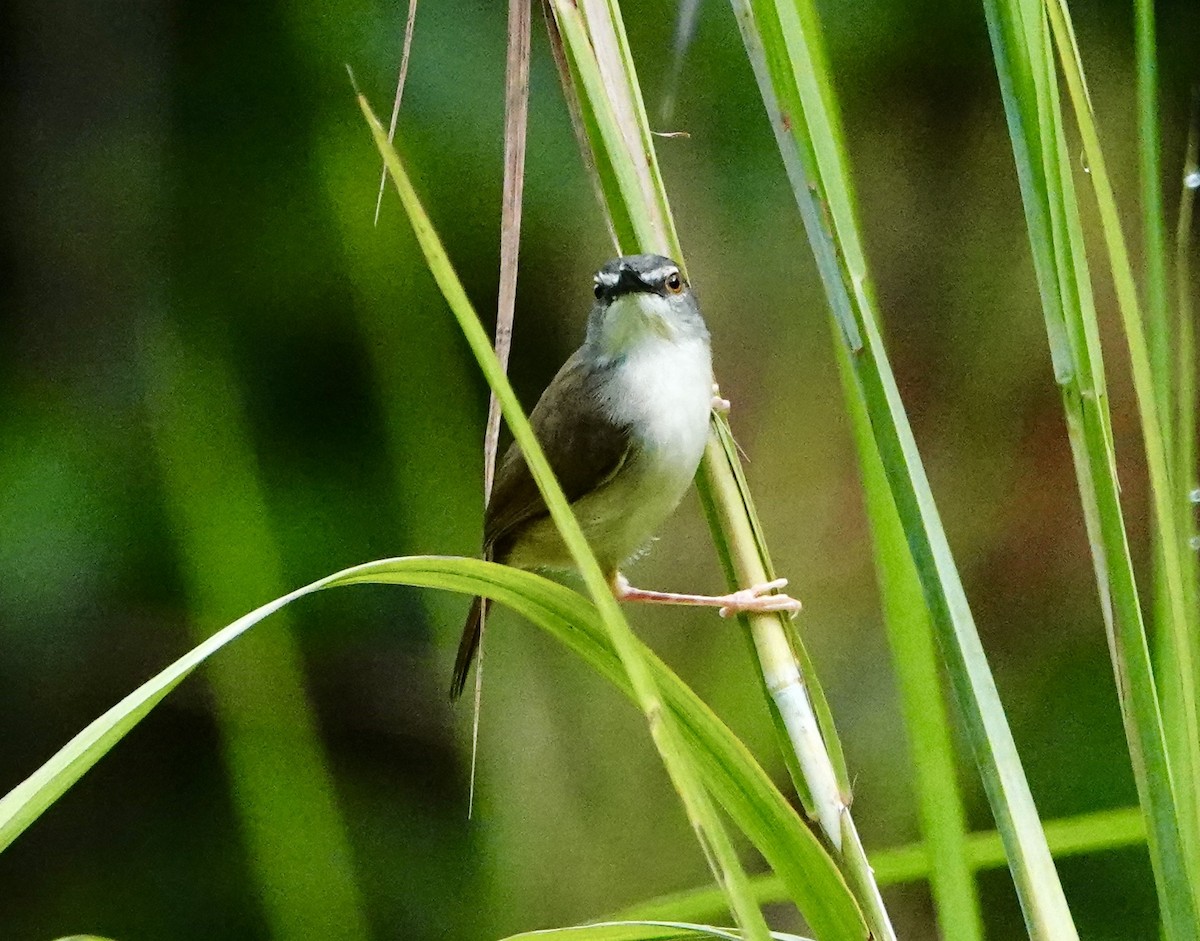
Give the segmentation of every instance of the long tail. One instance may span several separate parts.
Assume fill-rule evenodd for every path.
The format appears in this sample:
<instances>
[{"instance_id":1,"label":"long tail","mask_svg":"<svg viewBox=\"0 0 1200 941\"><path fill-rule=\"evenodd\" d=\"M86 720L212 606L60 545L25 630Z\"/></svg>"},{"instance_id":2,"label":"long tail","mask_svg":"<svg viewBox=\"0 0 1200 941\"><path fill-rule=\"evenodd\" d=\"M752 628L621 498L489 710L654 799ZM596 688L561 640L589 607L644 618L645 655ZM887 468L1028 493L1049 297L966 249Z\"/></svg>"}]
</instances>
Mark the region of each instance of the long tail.
<instances>
[{"instance_id":1,"label":"long tail","mask_svg":"<svg viewBox=\"0 0 1200 941\"><path fill-rule=\"evenodd\" d=\"M480 643L483 623L488 605L487 599L476 597L473 601L465 623L458 651L450 689L450 697L453 702L463 693L468 675Z\"/></svg>"}]
</instances>

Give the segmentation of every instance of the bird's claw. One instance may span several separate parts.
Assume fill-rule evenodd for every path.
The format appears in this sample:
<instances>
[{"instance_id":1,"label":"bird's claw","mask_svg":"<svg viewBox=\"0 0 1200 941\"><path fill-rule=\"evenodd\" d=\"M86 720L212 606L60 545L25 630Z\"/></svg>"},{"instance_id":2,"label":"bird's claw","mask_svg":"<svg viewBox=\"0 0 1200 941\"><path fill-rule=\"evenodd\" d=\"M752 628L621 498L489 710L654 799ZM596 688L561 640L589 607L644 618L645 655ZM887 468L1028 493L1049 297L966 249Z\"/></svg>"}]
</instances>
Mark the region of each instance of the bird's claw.
<instances>
[{"instance_id":1,"label":"bird's claw","mask_svg":"<svg viewBox=\"0 0 1200 941\"><path fill-rule=\"evenodd\" d=\"M721 397L720 392L719 385L714 382L712 388L713 395L711 401L711 409L719 414L726 414L730 411L731 405L730 400Z\"/></svg>"},{"instance_id":2,"label":"bird's claw","mask_svg":"<svg viewBox=\"0 0 1200 941\"><path fill-rule=\"evenodd\" d=\"M788 583L787 578L778 578L771 581L734 592L722 599L726 602L719 610L719 615L724 618L737 613L770 613L781 612L793 616L801 610L801 602L783 593L774 594L769 592L785 587Z\"/></svg>"}]
</instances>

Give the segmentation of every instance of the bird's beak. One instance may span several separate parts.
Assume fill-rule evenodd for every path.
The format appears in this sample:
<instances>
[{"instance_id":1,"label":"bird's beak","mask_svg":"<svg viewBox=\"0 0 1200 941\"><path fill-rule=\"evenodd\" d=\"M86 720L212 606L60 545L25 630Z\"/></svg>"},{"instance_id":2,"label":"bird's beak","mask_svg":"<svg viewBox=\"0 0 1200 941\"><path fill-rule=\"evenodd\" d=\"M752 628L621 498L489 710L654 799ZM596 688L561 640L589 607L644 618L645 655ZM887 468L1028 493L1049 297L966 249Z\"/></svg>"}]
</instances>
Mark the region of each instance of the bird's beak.
<instances>
[{"instance_id":1,"label":"bird's beak","mask_svg":"<svg viewBox=\"0 0 1200 941\"><path fill-rule=\"evenodd\" d=\"M646 290L647 286L636 271L632 267L622 264L619 270L617 282L615 288L614 294L623 294Z\"/></svg>"}]
</instances>

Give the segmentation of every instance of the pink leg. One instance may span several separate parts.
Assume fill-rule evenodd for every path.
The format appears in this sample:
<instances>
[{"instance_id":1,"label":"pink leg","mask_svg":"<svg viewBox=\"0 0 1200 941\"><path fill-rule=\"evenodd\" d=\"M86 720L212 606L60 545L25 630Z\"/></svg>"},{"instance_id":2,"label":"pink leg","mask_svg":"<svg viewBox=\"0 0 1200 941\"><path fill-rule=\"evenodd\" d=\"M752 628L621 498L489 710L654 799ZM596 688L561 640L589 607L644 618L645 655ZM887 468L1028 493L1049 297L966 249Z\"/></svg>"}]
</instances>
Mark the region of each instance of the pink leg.
<instances>
[{"instance_id":1,"label":"pink leg","mask_svg":"<svg viewBox=\"0 0 1200 941\"><path fill-rule=\"evenodd\" d=\"M640 589L630 585L626 578L618 572L612 578L612 590L617 600L659 604L718 607L720 617L726 617L738 613L758 613L781 612L794 616L801 608L800 602L785 594L773 594L769 592L786 586L787 578L781 578L725 595L715 596L675 593Z\"/></svg>"}]
</instances>

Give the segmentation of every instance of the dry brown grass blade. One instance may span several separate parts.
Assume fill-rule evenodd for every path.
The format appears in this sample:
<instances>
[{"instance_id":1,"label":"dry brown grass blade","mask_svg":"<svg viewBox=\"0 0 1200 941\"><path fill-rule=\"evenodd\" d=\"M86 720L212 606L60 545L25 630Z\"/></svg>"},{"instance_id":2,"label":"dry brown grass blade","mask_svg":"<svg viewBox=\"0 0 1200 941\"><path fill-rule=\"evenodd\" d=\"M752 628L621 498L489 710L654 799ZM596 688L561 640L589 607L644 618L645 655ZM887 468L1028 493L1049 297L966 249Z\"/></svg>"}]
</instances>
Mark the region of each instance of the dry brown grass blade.
<instances>
[{"instance_id":1,"label":"dry brown grass blade","mask_svg":"<svg viewBox=\"0 0 1200 941\"><path fill-rule=\"evenodd\" d=\"M508 50L506 72L506 110L499 283L495 349L502 367L507 371L515 306L528 115L531 17L529 0L510 0L508 22ZM484 495L486 504L492 490L500 416L499 403L493 393L490 404L485 441Z\"/></svg>"},{"instance_id":2,"label":"dry brown grass blade","mask_svg":"<svg viewBox=\"0 0 1200 941\"><path fill-rule=\"evenodd\" d=\"M527 0L510 0L508 19L508 46L506 72L505 138L498 305L494 346L501 368L506 372L510 354L516 295L527 133L531 28L531 3ZM490 397L484 444L484 506L489 502L493 486L501 416L500 403L493 391ZM481 709L484 639L486 624L486 607L481 613L479 647L477 651L472 728L472 751L468 816L472 813L478 745L479 722Z\"/></svg>"},{"instance_id":3,"label":"dry brown grass blade","mask_svg":"<svg viewBox=\"0 0 1200 941\"><path fill-rule=\"evenodd\" d=\"M417 0L410 0L405 29L401 61L394 100L389 124L388 137L389 143L393 143L406 79L410 56L417 4ZM382 201L387 181L387 170L385 165L381 171L381 177L375 210L374 223L378 224Z\"/></svg>"}]
</instances>

